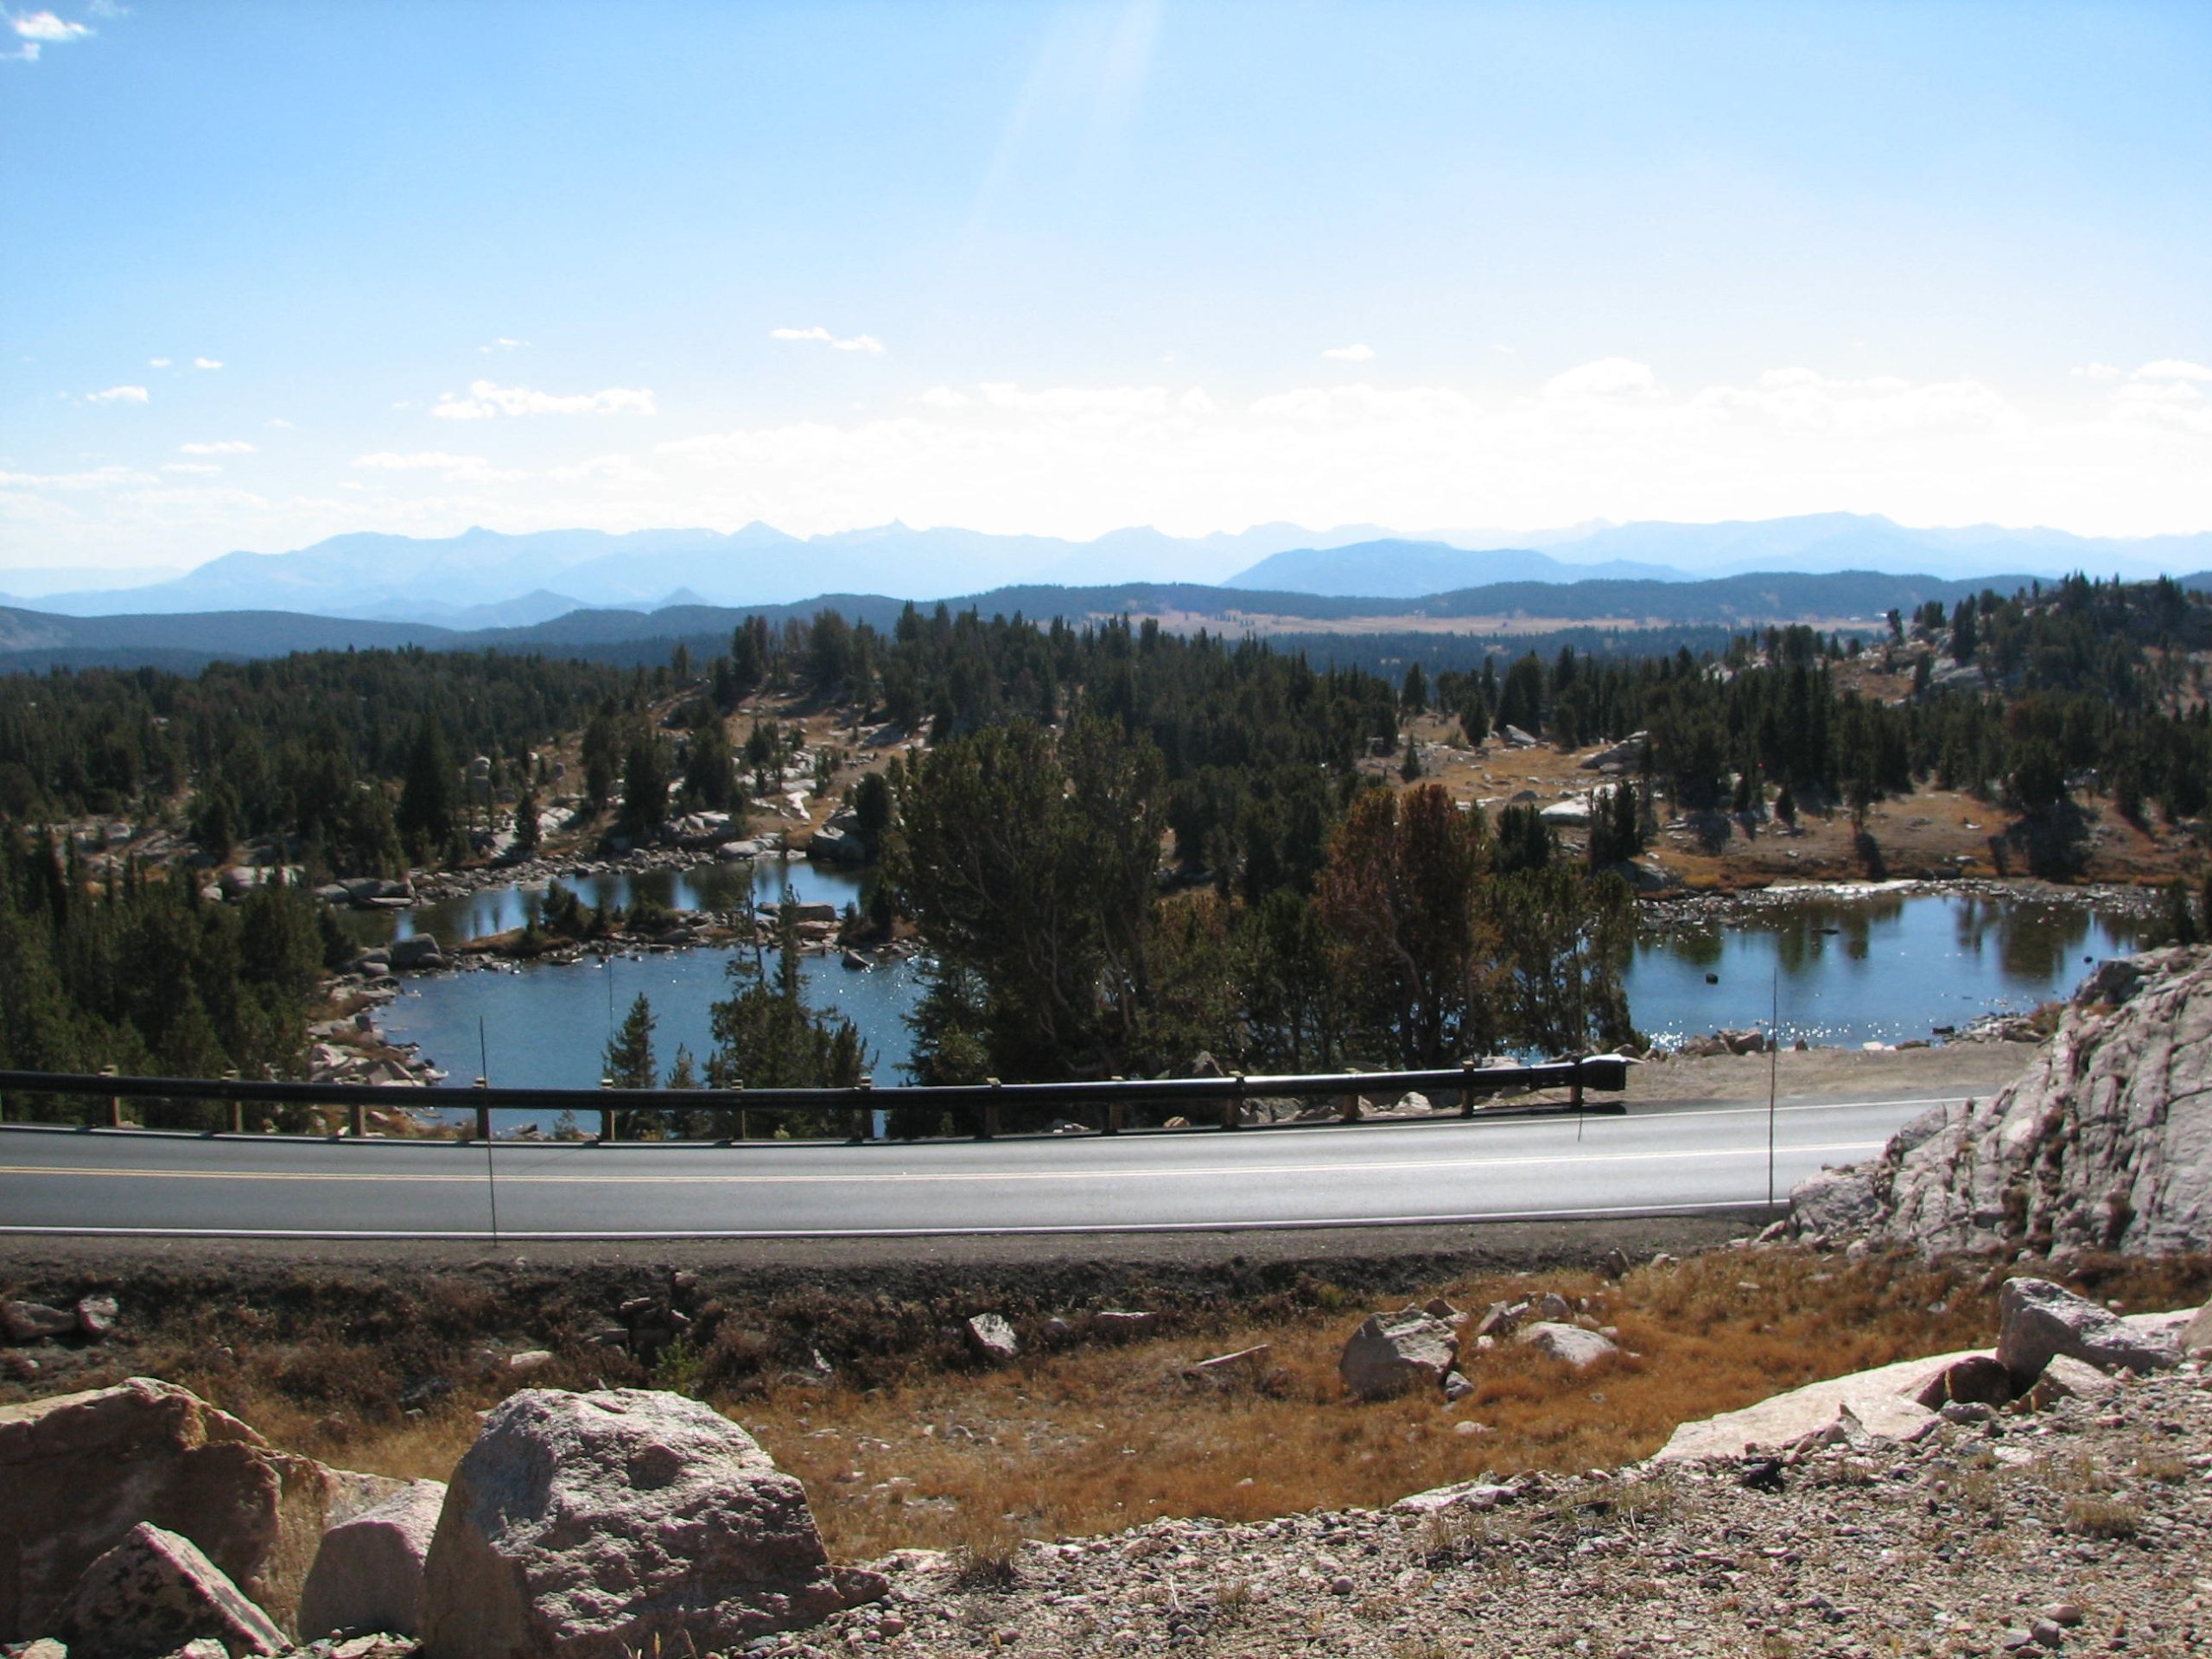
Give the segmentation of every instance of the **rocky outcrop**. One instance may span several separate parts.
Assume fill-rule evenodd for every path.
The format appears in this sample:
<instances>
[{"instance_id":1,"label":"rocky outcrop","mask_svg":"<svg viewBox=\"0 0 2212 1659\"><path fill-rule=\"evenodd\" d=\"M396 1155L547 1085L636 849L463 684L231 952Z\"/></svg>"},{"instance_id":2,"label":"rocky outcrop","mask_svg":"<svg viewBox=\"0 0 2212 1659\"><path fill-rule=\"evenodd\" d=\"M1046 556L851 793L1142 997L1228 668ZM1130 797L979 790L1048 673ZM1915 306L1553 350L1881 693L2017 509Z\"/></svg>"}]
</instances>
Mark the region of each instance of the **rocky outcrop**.
<instances>
[{"instance_id":1,"label":"rocky outcrop","mask_svg":"<svg viewBox=\"0 0 2212 1659\"><path fill-rule=\"evenodd\" d=\"M188 1537L142 1522L87 1567L60 1611L54 1630L74 1659L159 1659L194 1641L213 1640L233 1659L247 1655L274 1655L289 1648L283 1634Z\"/></svg>"},{"instance_id":2,"label":"rocky outcrop","mask_svg":"<svg viewBox=\"0 0 2212 1659\"><path fill-rule=\"evenodd\" d=\"M179 1387L136 1377L116 1387L0 1408L0 1641L20 1641L46 1634L64 1597L90 1563L120 1544L141 1522L185 1536L280 1626L289 1626L325 1526L349 1501L349 1491L319 1463L271 1449L254 1430Z\"/></svg>"},{"instance_id":3,"label":"rocky outcrop","mask_svg":"<svg viewBox=\"0 0 2212 1659\"><path fill-rule=\"evenodd\" d=\"M1822 1438L1910 1440L1924 1434L1939 1418L1919 1397L1955 1364L1979 1356L1960 1352L1904 1362L1812 1384L1770 1397L1747 1408L1679 1426L1656 1457L1662 1462L1743 1458L1757 1451L1776 1449Z\"/></svg>"},{"instance_id":4,"label":"rocky outcrop","mask_svg":"<svg viewBox=\"0 0 2212 1659\"><path fill-rule=\"evenodd\" d=\"M639 1653L728 1650L769 1631L812 1624L849 1604L830 1565L804 1491L744 1431L702 1404L676 1395L622 1389L586 1394L539 1389L514 1395L493 1411L453 1477L427 1557L423 1636L431 1659L622 1659Z\"/></svg>"},{"instance_id":5,"label":"rocky outcrop","mask_svg":"<svg viewBox=\"0 0 2212 1659\"><path fill-rule=\"evenodd\" d=\"M1822 1173L1792 1194L1800 1232L1838 1236L1844 1230L1929 1254L2026 1245L2043 1252L2096 1249L2157 1255L2212 1249L2212 949L2174 948L2103 963L2077 990L2053 1038L2024 1077L1988 1102L1930 1111L1900 1131L1877 1162L1854 1171Z\"/></svg>"},{"instance_id":6,"label":"rocky outcrop","mask_svg":"<svg viewBox=\"0 0 2212 1659\"><path fill-rule=\"evenodd\" d=\"M1001 1364L1013 1362L1019 1355L1019 1341L1010 1324L1000 1314L987 1313L969 1318L963 1326L965 1340L970 1351L986 1363Z\"/></svg>"},{"instance_id":7,"label":"rocky outcrop","mask_svg":"<svg viewBox=\"0 0 2212 1659\"><path fill-rule=\"evenodd\" d=\"M426 1556L448 1491L443 1482L416 1480L356 1516L333 1527L324 1535L302 1592L297 1624L302 1638L319 1637L335 1630L370 1630L413 1636L418 1630Z\"/></svg>"},{"instance_id":8,"label":"rocky outcrop","mask_svg":"<svg viewBox=\"0 0 2212 1659\"><path fill-rule=\"evenodd\" d=\"M1348 1340L1339 1359L1338 1372L1347 1389L1364 1399L1389 1398L1413 1389L1439 1389L1457 1359L1460 1337L1452 1325L1411 1306L1395 1315L1377 1313L1364 1320Z\"/></svg>"},{"instance_id":9,"label":"rocky outcrop","mask_svg":"<svg viewBox=\"0 0 2212 1659\"><path fill-rule=\"evenodd\" d=\"M2107 1371L2122 1370L2139 1372L2171 1368L2181 1358L2177 1335L2171 1328L2181 1321L2167 1316L2126 1319L2047 1280L2021 1278L2006 1281L1999 1293L2000 1334L1995 1356L2022 1388L2041 1375L2052 1357L2063 1355Z\"/></svg>"}]
</instances>

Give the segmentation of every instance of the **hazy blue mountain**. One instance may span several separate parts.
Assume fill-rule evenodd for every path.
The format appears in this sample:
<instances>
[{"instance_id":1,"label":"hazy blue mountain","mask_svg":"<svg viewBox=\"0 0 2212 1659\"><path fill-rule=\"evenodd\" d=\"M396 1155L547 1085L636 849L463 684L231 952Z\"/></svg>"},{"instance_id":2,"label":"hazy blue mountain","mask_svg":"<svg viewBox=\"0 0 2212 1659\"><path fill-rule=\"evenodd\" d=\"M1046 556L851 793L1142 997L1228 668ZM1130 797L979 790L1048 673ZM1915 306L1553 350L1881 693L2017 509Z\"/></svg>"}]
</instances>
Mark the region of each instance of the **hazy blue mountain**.
<instances>
[{"instance_id":1,"label":"hazy blue mountain","mask_svg":"<svg viewBox=\"0 0 2212 1659\"><path fill-rule=\"evenodd\" d=\"M1502 581L1668 580L1763 571L1921 570L1954 581L2010 570L2050 577L2077 569L2133 576L2212 566L2212 534L2120 541L1990 526L1922 531L1870 515L1831 514L1708 524L1586 524L1519 535L1461 530L1408 537L1366 524L1316 532L1283 523L1191 538L1135 526L1086 541L893 524L802 538L757 522L729 533L679 527L626 533L569 529L512 536L478 527L443 539L357 532L283 554L231 553L175 578L130 588L90 586L36 598L39 611L81 616L271 610L472 627L528 626L573 609L659 609L681 600L734 607L792 604L823 593L878 594L926 601L1021 584L1097 585L1135 581L1218 584L1399 599ZM20 572L32 586L54 573Z\"/></svg>"},{"instance_id":2,"label":"hazy blue mountain","mask_svg":"<svg viewBox=\"0 0 2212 1659\"><path fill-rule=\"evenodd\" d=\"M2041 577L2075 572L2137 578L2201 569L2212 563L2212 533L2131 538L2088 537L2046 528L1988 525L1926 529L1905 527L1879 515L1831 513L1699 524L1655 521L1618 524L1596 524L1492 542L1486 532L1441 533L1438 538L1463 547L1533 546L1575 564L1611 560L1662 564L1698 576L1780 569L1919 571L1958 579L2023 570Z\"/></svg>"},{"instance_id":3,"label":"hazy blue mountain","mask_svg":"<svg viewBox=\"0 0 2212 1659\"><path fill-rule=\"evenodd\" d=\"M1526 549L1465 550L1440 542L1387 538L1330 549L1305 548L1277 553L1228 578L1225 587L1333 595L1411 598L1501 582L1568 582L1605 579L1672 580L1677 573L1665 567L1613 561L1587 565L1570 565L1543 553Z\"/></svg>"}]
</instances>

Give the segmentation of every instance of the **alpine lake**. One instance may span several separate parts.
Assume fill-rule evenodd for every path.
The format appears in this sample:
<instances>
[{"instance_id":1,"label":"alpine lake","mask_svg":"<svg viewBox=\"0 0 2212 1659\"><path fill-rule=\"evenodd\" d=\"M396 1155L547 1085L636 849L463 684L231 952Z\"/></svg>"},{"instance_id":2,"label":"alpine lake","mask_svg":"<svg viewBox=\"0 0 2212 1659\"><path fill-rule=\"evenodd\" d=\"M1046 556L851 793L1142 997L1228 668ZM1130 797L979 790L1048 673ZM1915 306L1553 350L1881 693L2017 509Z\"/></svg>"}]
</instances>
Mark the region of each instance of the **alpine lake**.
<instances>
[{"instance_id":1,"label":"alpine lake","mask_svg":"<svg viewBox=\"0 0 2212 1659\"><path fill-rule=\"evenodd\" d=\"M1635 1026L1656 1044L1724 1029L1778 1027L1782 1041L1843 1046L1935 1039L1988 1014L2018 1013L2068 995L2093 962L2138 948L2145 923L2118 897L1900 884L1796 889L1649 906L1624 981ZM459 1088L482 1074L499 1086L586 1089L597 1085L607 1039L640 992L652 1003L657 1055L664 1071L681 1045L702 1064L710 1047L709 1006L728 994L731 947L707 946L404 976L400 995L378 1014L378 1029L393 1043L413 1044ZM787 892L802 902L865 905L873 873L766 856L754 861L578 876L564 881L588 906L624 905L646 895L677 909L727 912L774 904ZM880 1087L903 1083L912 1039L906 1020L925 988L920 964L901 958L856 969L835 951L806 956L800 969L808 1001L853 1020ZM349 930L367 944L430 932L447 945L522 926L543 901L545 890L505 885L393 912L348 914Z\"/></svg>"}]
</instances>

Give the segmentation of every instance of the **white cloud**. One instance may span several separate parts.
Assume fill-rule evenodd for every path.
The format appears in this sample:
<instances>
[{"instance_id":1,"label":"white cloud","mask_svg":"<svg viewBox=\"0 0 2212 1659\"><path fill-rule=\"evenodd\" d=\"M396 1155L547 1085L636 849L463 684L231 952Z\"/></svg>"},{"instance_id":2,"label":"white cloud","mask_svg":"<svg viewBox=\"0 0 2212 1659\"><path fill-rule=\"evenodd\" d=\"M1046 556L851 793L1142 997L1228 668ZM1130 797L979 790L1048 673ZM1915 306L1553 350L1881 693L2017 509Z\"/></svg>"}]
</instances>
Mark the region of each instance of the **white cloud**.
<instances>
[{"instance_id":1,"label":"white cloud","mask_svg":"<svg viewBox=\"0 0 2212 1659\"><path fill-rule=\"evenodd\" d=\"M15 34L25 41L42 44L58 44L85 38L93 33L87 26L62 20L51 11L40 11L10 17L10 25Z\"/></svg>"},{"instance_id":2,"label":"white cloud","mask_svg":"<svg viewBox=\"0 0 2212 1659\"><path fill-rule=\"evenodd\" d=\"M294 423L283 417L270 417L265 424L270 429L294 429Z\"/></svg>"},{"instance_id":3,"label":"white cloud","mask_svg":"<svg viewBox=\"0 0 2212 1659\"><path fill-rule=\"evenodd\" d=\"M255 453L257 448L252 442L238 440L181 443L179 453L195 455L238 454Z\"/></svg>"},{"instance_id":4,"label":"white cloud","mask_svg":"<svg viewBox=\"0 0 2212 1659\"><path fill-rule=\"evenodd\" d=\"M169 474L206 475L218 474L221 470L219 466L209 463L169 462L163 465L161 469L164 473Z\"/></svg>"},{"instance_id":5,"label":"white cloud","mask_svg":"<svg viewBox=\"0 0 2212 1659\"><path fill-rule=\"evenodd\" d=\"M863 333L849 337L836 337L823 327L804 328L779 327L769 331L771 340L781 341L822 343L836 351L861 353L871 355L882 355L887 348L874 336Z\"/></svg>"},{"instance_id":6,"label":"white cloud","mask_svg":"<svg viewBox=\"0 0 2212 1659\"><path fill-rule=\"evenodd\" d=\"M2145 364L2134 372L2133 378L2138 380L2156 381L2212 382L2212 368L2186 359L2165 359Z\"/></svg>"},{"instance_id":7,"label":"white cloud","mask_svg":"<svg viewBox=\"0 0 2212 1659\"><path fill-rule=\"evenodd\" d=\"M193 360L194 367L200 370L219 370L224 366L221 360L199 356Z\"/></svg>"},{"instance_id":8,"label":"white cloud","mask_svg":"<svg viewBox=\"0 0 2212 1659\"><path fill-rule=\"evenodd\" d=\"M165 368L170 366L171 359L165 357L156 357L149 359L149 366L156 368Z\"/></svg>"},{"instance_id":9,"label":"white cloud","mask_svg":"<svg viewBox=\"0 0 2212 1659\"><path fill-rule=\"evenodd\" d=\"M1648 365L1618 356L1594 360L1559 374L1545 384L1546 395L1558 399L1609 398L1651 393L1657 387L1654 372Z\"/></svg>"},{"instance_id":10,"label":"white cloud","mask_svg":"<svg viewBox=\"0 0 2212 1659\"><path fill-rule=\"evenodd\" d=\"M141 385L121 385L97 392L87 394L85 401L95 404L125 403L144 404L149 401L148 390Z\"/></svg>"},{"instance_id":11,"label":"white cloud","mask_svg":"<svg viewBox=\"0 0 2212 1659\"><path fill-rule=\"evenodd\" d=\"M358 456L349 464L355 467L382 471L402 472L431 471L439 473L448 481L484 482L518 482L531 476L526 471L493 467L485 457L435 451L402 453L385 451Z\"/></svg>"},{"instance_id":12,"label":"white cloud","mask_svg":"<svg viewBox=\"0 0 2212 1659\"><path fill-rule=\"evenodd\" d=\"M2098 381L2108 381L2120 378L2122 372L2119 368L2101 362L2093 362L2071 370L2071 375Z\"/></svg>"},{"instance_id":13,"label":"white cloud","mask_svg":"<svg viewBox=\"0 0 2212 1659\"><path fill-rule=\"evenodd\" d=\"M1339 347L1325 349L1320 354L1323 359L1354 362L1364 362L1371 360L1376 353L1368 345L1357 343Z\"/></svg>"},{"instance_id":14,"label":"white cloud","mask_svg":"<svg viewBox=\"0 0 2212 1659\"><path fill-rule=\"evenodd\" d=\"M497 352L514 350L525 346L527 342L513 338L502 336L496 338L492 343L478 347L480 353L488 354Z\"/></svg>"},{"instance_id":15,"label":"white cloud","mask_svg":"<svg viewBox=\"0 0 2212 1659\"><path fill-rule=\"evenodd\" d=\"M630 412L651 416L656 413L653 393L650 390L612 388L589 393L559 395L522 387L502 387L486 379L472 382L467 399L446 392L429 412L440 418L462 420L486 419L503 413L512 416L545 414L596 414Z\"/></svg>"},{"instance_id":16,"label":"white cloud","mask_svg":"<svg viewBox=\"0 0 2212 1659\"><path fill-rule=\"evenodd\" d=\"M70 492L104 490L153 481L151 476L119 465L76 472L43 474L0 471L0 487Z\"/></svg>"},{"instance_id":17,"label":"white cloud","mask_svg":"<svg viewBox=\"0 0 2212 1659\"><path fill-rule=\"evenodd\" d=\"M631 485L655 484L660 481L660 474L640 464L633 456L618 454L600 456L582 462L550 468L543 474L547 480L563 482L595 480Z\"/></svg>"},{"instance_id":18,"label":"white cloud","mask_svg":"<svg viewBox=\"0 0 2212 1659\"><path fill-rule=\"evenodd\" d=\"M1518 393L1478 395L1450 385L1307 385L1236 404L1173 385L1038 386L1004 382L933 388L895 415L766 425L677 439L656 447L668 479L652 495L664 521L739 523L756 516L798 532L889 520L1079 537L1136 523L1192 533L1263 521L1543 526L1598 518L1699 522L1830 511L1884 512L1909 524L2051 524L2098 534L2140 534L2212 526L2212 389L2178 380L2125 382L2105 407L2063 410L2020 403L1979 380L1836 376L1801 365L1704 387L1668 389L1655 365L1624 358L1580 365Z\"/></svg>"}]
</instances>

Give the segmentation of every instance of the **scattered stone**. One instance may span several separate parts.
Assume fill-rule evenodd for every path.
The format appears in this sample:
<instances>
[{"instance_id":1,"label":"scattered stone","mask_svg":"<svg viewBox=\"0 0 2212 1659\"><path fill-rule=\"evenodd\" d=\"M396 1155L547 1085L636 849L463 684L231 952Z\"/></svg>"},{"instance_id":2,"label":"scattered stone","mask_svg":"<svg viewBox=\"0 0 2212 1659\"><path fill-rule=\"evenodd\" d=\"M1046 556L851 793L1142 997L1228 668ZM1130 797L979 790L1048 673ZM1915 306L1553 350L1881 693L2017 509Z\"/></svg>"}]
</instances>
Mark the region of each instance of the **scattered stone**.
<instances>
[{"instance_id":1,"label":"scattered stone","mask_svg":"<svg viewBox=\"0 0 2212 1659\"><path fill-rule=\"evenodd\" d=\"M157 1659L196 1637L214 1638L229 1655L275 1655L290 1645L277 1625L187 1537L143 1522L131 1529L122 1541L89 1563L57 1611L54 1630L76 1659Z\"/></svg>"},{"instance_id":2,"label":"scattered stone","mask_svg":"<svg viewBox=\"0 0 2212 1659\"><path fill-rule=\"evenodd\" d=\"M1438 1389L1457 1359L1459 1337L1451 1325L1414 1307L1394 1315L1376 1313L1362 1323L1348 1340L1338 1363L1340 1377L1353 1393L1365 1399L1387 1399L1416 1388Z\"/></svg>"},{"instance_id":3,"label":"scattered stone","mask_svg":"<svg viewBox=\"0 0 2212 1659\"><path fill-rule=\"evenodd\" d=\"M1554 1292L1548 1292L1537 1300L1535 1310L1539 1319L1548 1321L1564 1321L1572 1318L1574 1310L1564 1297Z\"/></svg>"},{"instance_id":4,"label":"scattered stone","mask_svg":"<svg viewBox=\"0 0 2212 1659\"><path fill-rule=\"evenodd\" d=\"M302 1585L332 1512L348 1502L348 1490L337 1476L313 1460L274 1450L251 1428L175 1385L137 1377L115 1387L0 1408L0 1643L45 1634L65 1595L94 1560L119 1545L141 1522L187 1537L246 1596L281 1626L293 1619Z\"/></svg>"},{"instance_id":5,"label":"scattered stone","mask_svg":"<svg viewBox=\"0 0 2212 1659\"><path fill-rule=\"evenodd\" d=\"M506 1359L506 1369L514 1375L527 1376L545 1369L553 1363L556 1357L551 1351L542 1350L524 1350L512 1354Z\"/></svg>"},{"instance_id":6,"label":"scattered stone","mask_svg":"<svg viewBox=\"0 0 2212 1659\"><path fill-rule=\"evenodd\" d=\"M844 1607L804 1491L743 1430L699 1402L671 1394L623 1389L584 1394L543 1389L516 1394L493 1409L455 1471L427 1556L423 1637L439 1659L622 1659L642 1651L719 1651L766 1633L813 1624Z\"/></svg>"},{"instance_id":7,"label":"scattered stone","mask_svg":"<svg viewBox=\"0 0 2212 1659\"><path fill-rule=\"evenodd\" d=\"M1916 1396L1918 1403L1929 1409L1940 1411L1948 1403L1967 1403L1993 1407L2008 1404L2017 1392L2010 1369L1992 1356L1974 1354L1960 1360L1933 1377Z\"/></svg>"},{"instance_id":8,"label":"scattered stone","mask_svg":"<svg viewBox=\"0 0 2212 1659\"><path fill-rule=\"evenodd\" d=\"M410 1483L397 1492L326 1532L302 1592L298 1627L303 1637L341 1630L365 1630L412 1636L418 1631L425 1560L446 1497L446 1483L425 1480Z\"/></svg>"},{"instance_id":9,"label":"scattered stone","mask_svg":"<svg viewBox=\"0 0 2212 1659\"><path fill-rule=\"evenodd\" d=\"M1446 1299L1440 1295L1430 1299L1423 1306L1423 1311L1431 1317L1455 1325L1464 1321L1466 1316Z\"/></svg>"},{"instance_id":10,"label":"scattered stone","mask_svg":"<svg viewBox=\"0 0 2212 1659\"><path fill-rule=\"evenodd\" d=\"M1019 1345L1015 1332L1008 1322L1000 1314L988 1313L971 1317L964 1322L964 1334L968 1347L977 1357L991 1363L1009 1363L1018 1357Z\"/></svg>"},{"instance_id":11,"label":"scattered stone","mask_svg":"<svg viewBox=\"0 0 2212 1659\"><path fill-rule=\"evenodd\" d=\"M1459 1371L1454 1370L1446 1373L1442 1382L1442 1389L1447 1402L1455 1402L1470 1395L1476 1392L1475 1385Z\"/></svg>"},{"instance_id":12,"label":"scattered stone","mask_svg":"<svg viewBox=\"0 0 2212 1659\"><path fill-rule=\"evenodd\" d=\"M2031 1383L2054 1355L2066 1355L2106 1370L2124 1369L2140 1372L2169 1368L2177 1361L2177 1344L2170 1338L2131 1326L2119 1316L2050 1281L2026 1278L2007 1280L1999 1292L1999 1332L1996 1355L2022 1389Z\"/></svg>"},{"instance_id":13,"label":"scattered stone","mask_svg":"<svg viewBox=\"0 0 2212 1659\"><path fill-rule=\"evenodd\" d=\"M97 1295L80 1299L75 1305L73 1312L78 1332L92 1341L104 1341L115 1332L119 1314L119 1307L117 1299L110 1295Z\"/></svg>"},{"instance_id":14,"label":"scattered stone","mask_svg":"<svg viewBox=\"0 0 2212 1659\"><path fill-rule=\"evenodd\" d=\"M1261 1344L1249 1348L1213 1357L1195 1363L1182 1373L1185 1379L1224 1387L1239 1382L1252 1383L1262 1380L1268 1373L1273 1344Z\"/></svg>"},{"instance_id":15,"label":"scattered stone","mask_svg":"<svg viewBox=\"0 0 2212 1659\"><path fill-rule=\"evenodd\" d=\"M1531 1324L1518 1333L1516 1340L1535 1347L1580 1370L1602 1358L1618 1352L1618 1345L1596 1332L1576 1325L1547 1320Z\"/></svg>"},{"instance_id":16,"label":"scattered stone","mask_svg":"<svg viewBox=\"0 0 2212 1659\"><path fill-rule=\"evenodd\" d=\"M0 1303L0 1331L10 1344L23 1344L77 1333L78 1326L74 1312L35 1302L10 1300Z\"/></svg>"}]
</instances>

